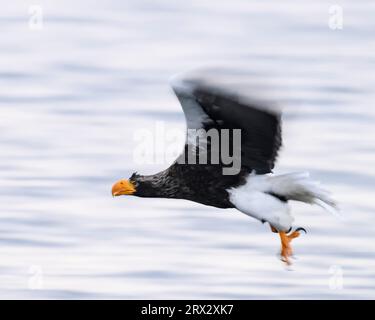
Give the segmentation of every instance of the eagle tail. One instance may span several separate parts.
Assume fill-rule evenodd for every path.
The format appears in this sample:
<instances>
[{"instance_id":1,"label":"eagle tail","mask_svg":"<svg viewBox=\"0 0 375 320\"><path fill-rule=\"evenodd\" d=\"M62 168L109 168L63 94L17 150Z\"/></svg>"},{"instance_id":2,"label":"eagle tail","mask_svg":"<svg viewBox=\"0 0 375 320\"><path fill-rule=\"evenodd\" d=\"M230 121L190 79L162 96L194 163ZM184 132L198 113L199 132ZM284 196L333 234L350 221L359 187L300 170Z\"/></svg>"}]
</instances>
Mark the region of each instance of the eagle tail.
<instances>
[{"instance_id":1,"label":"eagle tail","mask_svg":"<svg viewBox=\"0 0 375 320\"><path fill-rule=\"evenodd\" d=\"M275 194L284 197L289 200L293 200L318 205L334 215L337 215L338 211L337 203L330 197L330 193L322 188L321 187L319 182L311 180L307 171L302 173L291 173L287 174L270 176L270 183L272 191Z\"/></svg>"}]
</instances>

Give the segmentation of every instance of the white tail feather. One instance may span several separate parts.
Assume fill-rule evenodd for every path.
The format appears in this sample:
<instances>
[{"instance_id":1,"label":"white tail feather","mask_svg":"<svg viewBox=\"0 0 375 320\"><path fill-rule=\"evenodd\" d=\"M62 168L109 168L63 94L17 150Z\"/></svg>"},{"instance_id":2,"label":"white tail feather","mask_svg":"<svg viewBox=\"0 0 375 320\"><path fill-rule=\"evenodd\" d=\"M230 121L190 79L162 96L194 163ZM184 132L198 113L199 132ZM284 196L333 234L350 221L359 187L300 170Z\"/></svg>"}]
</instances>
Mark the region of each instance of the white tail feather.
<instances>
[{"instance_id":1,"label":"white tail feather","mask_svg":"<svg viewBox=\"0 0 375 320\"><path fill-rule=\"evenodd\" d=\"M274 175L269 177L272 193L285 197L290 200L294 200L312 204L316 204L333 214L337 215L338 211L337 206L334 200L330 198L330 193L320 187L320 183L309 179L309 173L304 172L302 173L293 173L281 175Z\"/></svg>"}]
</instances>

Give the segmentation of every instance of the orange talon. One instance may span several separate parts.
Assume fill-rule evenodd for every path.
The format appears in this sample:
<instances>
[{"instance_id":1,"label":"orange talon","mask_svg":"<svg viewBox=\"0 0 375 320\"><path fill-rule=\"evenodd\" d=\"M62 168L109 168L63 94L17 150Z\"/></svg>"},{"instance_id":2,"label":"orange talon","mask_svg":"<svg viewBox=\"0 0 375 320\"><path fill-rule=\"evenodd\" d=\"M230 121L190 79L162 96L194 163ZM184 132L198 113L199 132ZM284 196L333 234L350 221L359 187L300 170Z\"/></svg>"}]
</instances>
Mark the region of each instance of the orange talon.
<instances>
[{"instance_id":1,"label":"orange talon","mask_svg":"<svg viewBox=\"0 0 375 320\"><path fill-rule=\"evenodd\" d=\"M289 258L292 254L292 250L290 244L291 239L289 239L288 235L284 232L279 232L280 237L281 241L281 260L285 262L288 265L292 264L291 263L289 259Z\"/></svg>"},{"instance_id":2,"label":"orange talon","mask_svg":"<svg viewBox=\"0 0 375 320\"><path fill-rule=\"evenodd\" d=\"M289 234L287 234L287 232L278 231L276 228L271 225L270 225L272 232L274 232L279 233L281 242L281 250L280 254L281 260L287 264L287 265L291 265L290 257L294 256L293 255L293 251L291 245L291 241L296 238L300 236L300 230L306 232L306 230L302 228L298 228L293 232Z\"/></svg>"},{"instance_id":3,"label":"orange talon","mask_svg":"<svg viewBox=\"0 0 375 320\"><path fill-rule=\"evenodd\" d=\"M289 235L286 236L291 240L300 236L300 232L296 231L295 231Z\"/></svg>"},{"instance_id":4,"label":"orange talon","mask_svg":"<svg viewBox=\"0 0 375 320\"><path fill-rule=\"evenodd\" d=\"M289 258L293 256L293 251L291 245L291 241L296 238L300 236L300 232L296 231L295 231L288 235L284 232L279 232L282 247L281 248L281 260L285 262L287 265L291 265L290 259Z\"/></svg>"}]
</instances>

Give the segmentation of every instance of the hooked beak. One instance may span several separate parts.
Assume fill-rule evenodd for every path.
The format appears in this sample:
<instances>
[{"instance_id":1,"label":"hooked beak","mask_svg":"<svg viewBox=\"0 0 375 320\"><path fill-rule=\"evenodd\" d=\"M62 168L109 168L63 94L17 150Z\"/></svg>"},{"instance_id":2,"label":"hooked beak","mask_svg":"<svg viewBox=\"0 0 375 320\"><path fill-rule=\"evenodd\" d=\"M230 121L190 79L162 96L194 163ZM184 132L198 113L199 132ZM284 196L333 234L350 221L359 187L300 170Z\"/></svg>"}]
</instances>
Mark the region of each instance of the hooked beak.
<instances>
[{"instance_id":1,"label":"hooked beak","mask_svg":"<svg viewBox=\"0 0 375 320\"><path fill-rule=\"evenodd\" d=\"M134 194L136 190L134 185L131 181L127 180L120 180L114 184L112 188L112 196L129 195L130 195Z\"/></svg>"}]
</instances>

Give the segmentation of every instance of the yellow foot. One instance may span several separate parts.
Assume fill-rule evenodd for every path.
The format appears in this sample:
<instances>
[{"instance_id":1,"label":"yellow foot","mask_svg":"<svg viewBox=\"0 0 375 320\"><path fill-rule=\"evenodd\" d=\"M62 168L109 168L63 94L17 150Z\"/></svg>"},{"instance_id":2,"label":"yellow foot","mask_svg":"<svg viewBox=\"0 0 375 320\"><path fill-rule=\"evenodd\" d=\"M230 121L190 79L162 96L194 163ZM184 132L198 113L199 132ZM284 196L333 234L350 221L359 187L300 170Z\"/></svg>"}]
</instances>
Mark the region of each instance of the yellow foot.
<instances>
[{"instance_id":1,"label":"yellow foot","mask_svg":"<svg viewBox=\"0 0 375 320\"><path fill-rule=\"evenodd\" d=\"M300 234L299 230L301 230L302 229L297 229L297 230L288 235L286 232L279 232L280 237L281 241L281 252L280 257L281 255L281 260L287 264L287 265L291 265L290 257L294 256L293 255L293 251L291 245L291 241L296 238L300 236Z\"/></svg>"}]
</instances>

